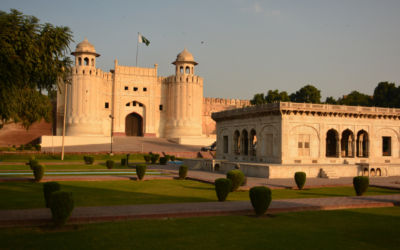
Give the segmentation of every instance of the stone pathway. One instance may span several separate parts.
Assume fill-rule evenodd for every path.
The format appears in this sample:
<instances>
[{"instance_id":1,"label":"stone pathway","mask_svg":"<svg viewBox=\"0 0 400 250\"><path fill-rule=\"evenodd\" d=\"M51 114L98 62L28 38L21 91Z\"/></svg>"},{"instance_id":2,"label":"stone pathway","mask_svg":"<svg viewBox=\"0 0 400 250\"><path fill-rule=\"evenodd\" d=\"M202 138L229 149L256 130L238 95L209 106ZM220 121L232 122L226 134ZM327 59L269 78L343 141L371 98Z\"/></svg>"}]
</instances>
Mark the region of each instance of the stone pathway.
<instances>
[{"instance_id":1,"label":"stone pathway","mask_svg":"<svg viewBox=\"0 0 400 250\"><path fill-rule=\"evenodd\" d=\"M214 202L192 203L161 204L145 205L110 206L88 207L76 207L73 212L67 224L88 223L117 221L126 220L149 219L199 217L212 216L245 215L255 215L250 201L236 201L232 202ZM400 205L400 195L380 195L378 196L348 197L322 198L293 199L273 200L268 210L268 213L274 213L319 210L329 210L372 207L388 207ZM41 209L5 210L0 210L0 227L15 227L52 225L51 213L49 209Z\"/></svg>"}]
</instances>

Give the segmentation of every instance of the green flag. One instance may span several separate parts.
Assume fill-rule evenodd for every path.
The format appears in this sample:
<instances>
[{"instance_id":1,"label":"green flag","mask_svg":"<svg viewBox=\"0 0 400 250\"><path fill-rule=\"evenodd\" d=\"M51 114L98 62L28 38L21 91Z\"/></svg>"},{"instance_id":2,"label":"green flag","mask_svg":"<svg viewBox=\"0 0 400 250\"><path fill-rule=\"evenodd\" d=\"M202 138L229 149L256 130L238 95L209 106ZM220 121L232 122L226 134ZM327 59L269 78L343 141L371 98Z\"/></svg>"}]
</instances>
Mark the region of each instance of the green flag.
<instances>
[{"instance_id":1,"label":"green flag","mask_svg":"<svg viewBox=\"0 0 400 250\"><path fill-rule=\"evenodd\" d=\"M150 43L151 42L139 33L138 40L139 43L145 43L147 47Z\"/></svg>"}]
</instances>

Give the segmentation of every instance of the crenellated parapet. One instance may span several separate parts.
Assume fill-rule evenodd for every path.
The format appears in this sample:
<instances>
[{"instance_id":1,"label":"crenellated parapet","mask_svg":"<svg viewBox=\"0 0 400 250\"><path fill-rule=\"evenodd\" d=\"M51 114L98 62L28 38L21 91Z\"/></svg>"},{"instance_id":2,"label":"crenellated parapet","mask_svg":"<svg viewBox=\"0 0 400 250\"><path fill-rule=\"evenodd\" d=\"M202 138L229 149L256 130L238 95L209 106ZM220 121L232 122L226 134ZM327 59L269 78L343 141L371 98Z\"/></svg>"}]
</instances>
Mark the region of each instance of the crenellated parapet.
<instances>
[{"instance_id":1,"label":"crenellated parapet","mask_svg":"<svg viewBox=\"0 0 400 250\"><path fill-rule=\"evenodd\" d=\"M250 100L242 100L236 99L238 100L233 99L215 98L209 98L203 97L203 104L214 104L218 105L235 106L241 106L239 107L246 106L250 106Z\"/></svg>"}]
</instances>

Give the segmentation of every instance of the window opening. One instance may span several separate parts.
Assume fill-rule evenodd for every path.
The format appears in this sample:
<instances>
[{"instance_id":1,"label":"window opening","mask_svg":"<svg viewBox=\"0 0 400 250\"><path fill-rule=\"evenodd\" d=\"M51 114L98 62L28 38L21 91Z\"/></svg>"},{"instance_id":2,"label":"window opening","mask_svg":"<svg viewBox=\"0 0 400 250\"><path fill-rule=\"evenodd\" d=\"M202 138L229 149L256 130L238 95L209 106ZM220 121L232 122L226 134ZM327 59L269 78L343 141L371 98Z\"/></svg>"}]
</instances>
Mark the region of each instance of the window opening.
<instances>
[{"instance_id":1,"label":"window opening","mask_svg":"<svg viewBox=\"0 0 400 250\"><path fill-rule=\"evenodd\" d=\"M180 72L182 75L183 71L183 66L181 66L180 68Z\"/></svg>"},{"instance_id":2,"label":"window opening","mask_svg":"<svg viewBox=\"0 0 400 250\"><path fill-rule=\"evenodd\" d=\"M162 111L163 109L163 105L159 105L159 110Z\"/></svg>"},{"instance_id":3,"label":"window opening","mask_svg":"<svg viewBox=\"0 0 400 250\"><path fill-rule=\"evenodd\" d=\"M298 136L298 156L310 156L310 135L306 135L300 134Z\"/></svg>"},{"instance_id":4,"label":"window opening","mask_svg":"<svg viewBox=\"0 0 400 250\"><path fill-rule=\"evenodd\" d=\"M126 106L130 106L131 103L130 102L126 104Z\"/></svg>"},{"instance_id":5,"label":"window opening","mask_svg":"<svg viewBox=\"0 0 400 250\"><path fill-rule=\"evenodd\" d=\"M141 103L139 103L139 107L143 107L143 104Z\"/></svg>"},{"instance_id":6,"label":"window opening","mask_svg":"<svg viewBox=\"0 0 400 250\"><path fill-rule=\"evenodd\" d=\"M105 104L105 108L108 109L109 107L109 103L107 101Z\"/></svg>"},{"instance_id":7,"label":"window opening","mask_svg":"<svg viewBox=\"0 0 400 250\"><path fill-rule=\"evenodd\" d=\"M187 66L185 70L186 72L186 74L190 74L190 68Z\"/></svg>"},{"instance_id":8,"label":"window opening","mask_svg":"<svg viewBox=\"0 0 400 250\"><path fill-rule=\"evenodd\" d=\"M85 66L89 66L89 59L87 58L84 59L84 64Z\"/></svg>"},{"instance_id":9,"label":"window opening","mask_svg":"<svg viewBox=\"0 0 400 250\"><path fill-rule=\"evenodd\" d=\"M125 85L124 90L128 90L128 86L126 86Z\"/></svg>"},{"instance_id":10,"label":"window opening","mask_svg":"<svg viewBox=\"0 0 400 250\"><path fill-rule=\"evenodd\" d=\"M91 59L91 66L94 66L94 59Z\"/></svg>"},{"instance_id":11,"label":"window opening","mask_svg":"<svg viewBox=\"0 0 400 250\"><path fill-rule=\"evenodd\" d=\"M223 139L223 148L224 146L223 150L224 148L224 153L227 154L228 152L228 136L224 136Z\"/></svg>"},{"instance_id":12,"label":"window opening","mask_svg":"<svg viewBox=\"0 0 400 250\"><path fill-rule=\"evenodd\" d=\"M147 88L143 88L143 91L146 92L147 90Z\"/></svg>"},{"instance_id":13,"label":"window opening","mask_svg":"<svg viewBox=\"0 0 400 250\"><path fill-rule=\"evenodd\" d=\"M82 61L80 57L78 59L78 65L81 66L82 65Z\"/></svg>"},{"instance_id":14,"label":"window opening","mask_svg":"<svg viewBox=\"0 0 400 250\"><path fill-rule=\"evenodd\" d=\"M132 106L136 106L136 101L133 101Z\"/></svg>"},{"instance_id":15,"label":"window opening","mask_svg":"<svg viewBox=\"0 0 400 250\"><path fill-rule=\"evenodd\" d=\"M383 137L382 140L383 138L382 149L382 155L385 156L391 156L391 137Z\"/></svg>"},{"instance_id":16,"label":"window opening","mask_svg":"<svg viewBox=\"0 0 400 250\"><path fill-rule=\"evenodd\" d=\"M138 91L138 87L134 87L134 91Z\"/></svg>"}]
</instances>

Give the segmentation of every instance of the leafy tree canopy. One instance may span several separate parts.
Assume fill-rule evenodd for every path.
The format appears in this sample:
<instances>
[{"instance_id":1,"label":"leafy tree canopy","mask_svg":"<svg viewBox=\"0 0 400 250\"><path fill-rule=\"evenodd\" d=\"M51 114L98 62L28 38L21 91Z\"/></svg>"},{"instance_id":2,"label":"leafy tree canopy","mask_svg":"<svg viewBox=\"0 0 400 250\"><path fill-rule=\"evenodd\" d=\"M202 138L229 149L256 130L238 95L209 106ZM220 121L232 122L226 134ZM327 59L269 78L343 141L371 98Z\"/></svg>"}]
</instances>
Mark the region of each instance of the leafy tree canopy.
<instances>
[{"instance_id":1,"label":"leafy tree canopy","mask_svg":"<svg viewBox=\"0 0 400 250\"><path fill-rule=\"evenodd\" d=\"M307 85L303 87L298 91L297 92L290 95L290 101L294 102L305 103L321 103L320 98L321 100L321 91L319 90L315 87L311 85Z\"/></svg>"},{"instance_id":2,"label":"leafy tree canopy","mask_svg":"<svg viewBox=\"0 0 400 250\"><path fill-rule=\"evenodd\" d=\"M334 104L335 105L340 103L336 100L336 99L331 96L332 97L327 97L325 103L326 104Z\"/></svg>"},{"instance_id":3,"label":"leafy tree canopy","mask_svg":"<svg viewBox=\"0 0 400 250\"><path fill-rule=\"evenodd\" d=\"M377 85L377 86L374 91L374 98L373 96L374 105L380 107L400 107L399 103L400 91L400 86L396 89L395 83L381 82Z\"/></svg>"},{"instance_id":4,"label":"leafy tree canopy","mask_svg":"<svg viewBox=\"0 0 400 250\"><path fill-rule=\"evenodd\" d=\"M255 94L252 100L250 100L250 103L253 105L260 105L266 103L264 95L264 93L257 93L259 94Z\"/></svg>"},{"instance_id":5,"label":"leafy tree canopy","mask_svg":"<svg viewBox=\"0 0 400 250\"><path fill-rule=\"evenodd\" d=\"M39 24L39 19L33 16L28 16L12 8L9 14L0 10L0 118L3 123L12 121L16 123L20 122L24 128L29 129L31 125L44 119L49 123L51 120L51 112L52 108L49 97L40 94L44 90L54 94L54 90L60 87L61 80L68 81L67 76L72 66L72 61L66 55L70 53L69 44L72 40L72 31L67 27L54 27L51 23Z\"/></svg>"},{"instance_id":6,"label":"leafy tree canopy","mask_svg":"<svg viewBox=\"0 0 400 250\"><path fill-rule=\"evenodd\" d=\"M290 101L290 99L286 91L279 92L279 90L277 89L274 91L270 90L269 89L268 94L265 98L266 102L271 103L278 101L279 102L286 102Z\"/></svg>"},{"instance_id":7,"label":"leafy tree canopy","mask_svg":"<svg viewBox=\"0 0 400 250\"><path fill-rule=\"evenodd\" d=\"M357 91L352 91L352 92L339 101L341 105L356 106L373 106L373 100L371 96L369 95L363 94Z\"/></svg>"}]
</instances>

